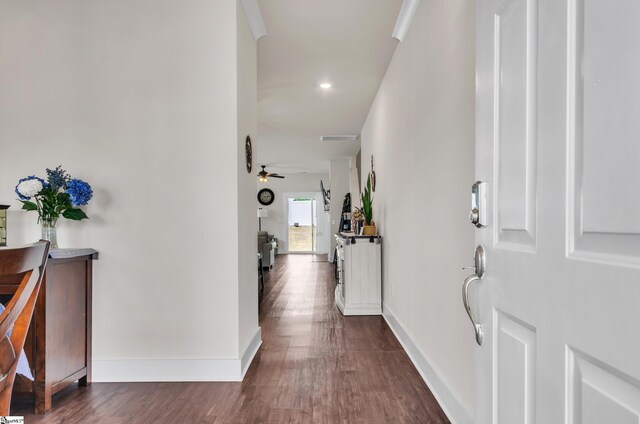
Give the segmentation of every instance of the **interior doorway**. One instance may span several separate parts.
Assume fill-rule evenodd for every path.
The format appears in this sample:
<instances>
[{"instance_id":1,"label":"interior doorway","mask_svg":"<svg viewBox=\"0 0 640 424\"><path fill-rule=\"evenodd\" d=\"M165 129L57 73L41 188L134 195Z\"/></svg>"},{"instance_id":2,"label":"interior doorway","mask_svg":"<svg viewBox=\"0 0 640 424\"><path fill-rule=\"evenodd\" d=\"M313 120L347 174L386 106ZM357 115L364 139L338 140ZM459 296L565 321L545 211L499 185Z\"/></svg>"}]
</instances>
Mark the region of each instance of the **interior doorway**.
<instances>
[{"instance_id":1,"label":"interior doorway","mask_svg":"<svg viewBox=\"0 0 640 424\"><path fill-rule=\"evenodd\" d=\"M287 242L289 253L315 253L317 250L317 202L315 198L310 197L287 196Z\"/></svg>"}]
</instances>

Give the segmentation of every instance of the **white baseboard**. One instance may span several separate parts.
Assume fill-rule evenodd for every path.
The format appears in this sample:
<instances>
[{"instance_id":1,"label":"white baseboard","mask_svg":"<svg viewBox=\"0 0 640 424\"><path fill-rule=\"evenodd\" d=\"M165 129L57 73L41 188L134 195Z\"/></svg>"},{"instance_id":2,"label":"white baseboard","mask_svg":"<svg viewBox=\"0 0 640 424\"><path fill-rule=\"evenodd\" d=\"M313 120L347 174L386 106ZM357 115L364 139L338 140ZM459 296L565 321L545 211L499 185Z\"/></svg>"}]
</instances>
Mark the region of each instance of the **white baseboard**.
<instances>
[{"instance_id":1,"label":"white baseboard","mask_svg":"<svg viewBox=\"0 0 640 424\"><path fill-rule=\"evenodd\" d=\"M262 344L261 335L261 329L259 326L251 341L245 350L241 358L241 378L245 378L244 377L247 371L259 349Z\"/></svg>"},{"instance_id":2,"label":"white baseboard","mask_svg":"<svg viewBox=\"0 0 640 424\"><path fill-rule=\"evenodd\" d=\"M451 422L455 424L472 424L473 421L469 414L462 406L448 388L444 382L438 375L411 339L406 331L389 308L383 302L383 317L407 353L409 357L438 402Z\"/></svg>"},{"instance_id":3,"label":"white baseboard","mask_svg":"<svg viewBox=\"0 0 640 424\"><path fill-rule=\"evenodd\" d=\"M97 382L179 382L202 381L238 381L242 380L240 359L145 359L93 359L92 381Z\"/></svg>"},{"instance_id":4,"label":"white baseboard","mask_svg":"<svg viewBox=\"0 0 640 424\"><path fill-rule=\"evenodd\" d=\"M242 381L246 371L262 343L261 336L261 329L259 327L240 359L111 359L92 359L92 381L97 382L184 382L207 381L211 382Z\"/></svg>"}]
</instances>

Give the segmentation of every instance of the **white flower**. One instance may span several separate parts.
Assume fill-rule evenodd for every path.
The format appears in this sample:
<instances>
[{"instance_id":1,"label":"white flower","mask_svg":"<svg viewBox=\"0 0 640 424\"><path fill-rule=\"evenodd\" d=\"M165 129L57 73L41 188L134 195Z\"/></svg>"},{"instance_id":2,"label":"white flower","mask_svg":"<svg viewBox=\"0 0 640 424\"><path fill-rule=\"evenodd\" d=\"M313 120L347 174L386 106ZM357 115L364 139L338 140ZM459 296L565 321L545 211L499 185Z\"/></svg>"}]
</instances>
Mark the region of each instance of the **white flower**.
<instances>
[{"instance_id":1,"label":"white flower","mask_svg":"<svg viewBox=\"0 0 640 424\"><path fill-rule=\"evenodd\" d=\"M21 195L25 197L30 198L38 194L43 188L42 182L37 179L30 179L22 182L18 185L17 190Z\"/></svg>"}]
</instances>

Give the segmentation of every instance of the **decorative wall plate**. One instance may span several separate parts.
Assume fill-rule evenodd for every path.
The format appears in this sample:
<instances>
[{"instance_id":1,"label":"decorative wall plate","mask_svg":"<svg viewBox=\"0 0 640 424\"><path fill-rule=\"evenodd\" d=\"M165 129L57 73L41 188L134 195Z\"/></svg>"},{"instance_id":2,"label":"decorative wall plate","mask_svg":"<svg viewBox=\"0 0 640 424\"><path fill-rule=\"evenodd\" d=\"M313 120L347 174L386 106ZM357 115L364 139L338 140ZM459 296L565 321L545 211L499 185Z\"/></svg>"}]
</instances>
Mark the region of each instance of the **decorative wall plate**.
<instances>
[{"instance_id":1,"label":"decorative wall plate","mask_svg":"<svg viewBox=\"0 0 640 424\"><path fill-rule=\"evenodd\" d=\"M247 171L249 174L252 170L252 143L249 135L247 135L245 145L246 165Z\"/></svg>"},{"instance_id":2,"label":"decorative wall plate","mask_svg":"<svg viewBox=\"0 0 640 424\"><path fill-rule=\"evenodd\" d=\"M376 174L374 168L373 155L371 155L371 186L372 192L375 192L376 188Z\"/></svg>"}]
</instances>

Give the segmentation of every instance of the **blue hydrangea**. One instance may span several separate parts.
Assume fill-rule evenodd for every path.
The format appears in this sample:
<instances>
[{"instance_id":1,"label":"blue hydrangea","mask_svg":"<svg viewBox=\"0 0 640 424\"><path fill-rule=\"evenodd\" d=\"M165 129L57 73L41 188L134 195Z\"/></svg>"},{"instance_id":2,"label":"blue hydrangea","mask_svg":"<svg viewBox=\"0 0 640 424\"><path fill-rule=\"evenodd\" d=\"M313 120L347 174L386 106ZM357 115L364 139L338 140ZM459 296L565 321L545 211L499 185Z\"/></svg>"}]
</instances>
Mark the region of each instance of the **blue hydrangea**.
<instances>
[{"instance_id":1,"label":"blue hydrangea","mask_svg":"<svg viewBox=\"0 0 640 424\"><path fill-rule=\"evenodd\" d=\"M52 190L57 191L62 188L66 187L67 182L70 178L69 174L60 166L58 166L52 170L48 168L46 170L48 183L50 184Z\"/></svg>"},{"instance_id":2,"label":"blue hydrangea","mask_svg":"<svg viewBox=\"0 0 640 424\"><path fill-rule=\"evenodd\" d=\"M93 196L93 192L90 185L82 180L76 179L70 179L66 184L66 191L69 195L73 206L79 206L86 205Z\"/></svg>"},{"instance_id":3,"label":"blue hydrangea","mask_svg":"<svg viewBox=\"0 0 640 424\"><path fill-rule=\"evenodd\" d=\"M18 189L21 183L31 180L36 180L40 181L44 189L48 187L48 183L46 182L42 179L33 175L20 179L19 181L15 188L15 191L21 201L27 201L31 199L31 198L32 197L23 195Z\"/></svg>"}]
</instances>

